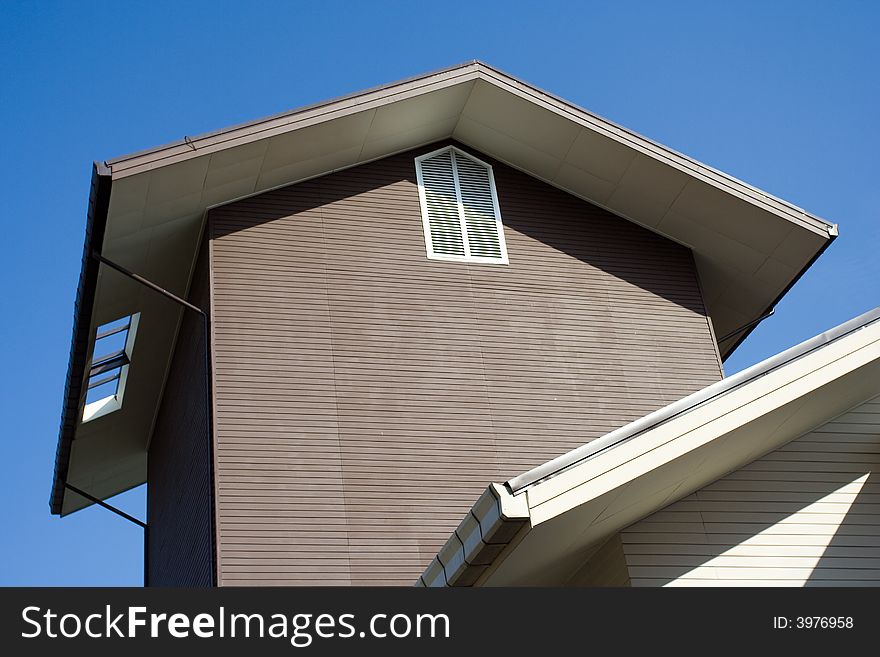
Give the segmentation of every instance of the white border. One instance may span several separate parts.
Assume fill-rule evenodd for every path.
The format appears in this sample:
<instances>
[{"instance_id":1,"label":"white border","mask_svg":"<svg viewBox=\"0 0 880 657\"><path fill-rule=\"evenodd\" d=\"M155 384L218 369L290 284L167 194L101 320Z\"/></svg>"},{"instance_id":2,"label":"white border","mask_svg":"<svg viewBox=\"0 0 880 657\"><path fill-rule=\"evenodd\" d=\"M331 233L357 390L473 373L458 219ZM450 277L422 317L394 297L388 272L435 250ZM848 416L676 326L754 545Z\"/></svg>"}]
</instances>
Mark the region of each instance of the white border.
<instances>
[{"instance_id":1,"label":"white border","mask_svg":"<svg viewBox=\"0 0 880 657\"><path fill-rule=\"evenodd\" d=\"M489 264L508 265L509 261L492 165L454 146L446 146L415 158L415 164L427 258L437 260ZM501 258L495 258L469 255L469 245L455 158L452 158L453 174L465 256L434 253L430 229L426 195L421 166L422 161L447 151L457 153L474 161L487 169L499 243Z\"/></svg>"}]
</instances>

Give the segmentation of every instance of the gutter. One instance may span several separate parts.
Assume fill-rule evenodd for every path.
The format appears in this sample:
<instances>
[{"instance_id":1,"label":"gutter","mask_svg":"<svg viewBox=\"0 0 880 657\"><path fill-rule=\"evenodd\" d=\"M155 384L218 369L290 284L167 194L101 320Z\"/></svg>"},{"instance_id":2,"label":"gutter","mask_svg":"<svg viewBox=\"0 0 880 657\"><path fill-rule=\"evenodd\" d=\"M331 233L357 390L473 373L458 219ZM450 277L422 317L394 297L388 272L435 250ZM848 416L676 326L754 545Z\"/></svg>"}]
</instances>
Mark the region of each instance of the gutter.
<instances>
[{"instance_id":1,"label":"gutter","mask_svg":"<svg viewBox=\"0 0 880 657\"><path fill-rule=\"evenodd\" d=\"M79 421L84 390L83 386L90 342L91 320L93 312L100 261L90 256L94 252L100 253L103 246L111 189L111 173L106 164L95 161L93 165L81 269L75 302L72 338L55 462L53 482L49 503L51 514L61 515L69 466L71 448Z\"/></svg>"},{"instance_id":2,"label":"gutter","mask_svg":"<svg viewBox=\"0 0 880 657\"><path fill-rule=\"evenodd\" d=\"M529 513L526 496L515 497L498 484L491 484L480 497L417 581L415 587L473 586L528 523Z\"/></svg>"},{"instance_id":3,"label":"gutter","mask_svg":"<svg viewBox=\"0 0 880 657\"><path fill-rule=\"evenodd\" d=\"M766 375L775 370L871 324L880 320L880 307L877 307L736 374L720 381L584 445L506 482L505 487L513 496L518 496L527 488L559 474L563 471L633 439L646 432L677 417L695 410L706 403Z\"/></svg>"}]
</instances>

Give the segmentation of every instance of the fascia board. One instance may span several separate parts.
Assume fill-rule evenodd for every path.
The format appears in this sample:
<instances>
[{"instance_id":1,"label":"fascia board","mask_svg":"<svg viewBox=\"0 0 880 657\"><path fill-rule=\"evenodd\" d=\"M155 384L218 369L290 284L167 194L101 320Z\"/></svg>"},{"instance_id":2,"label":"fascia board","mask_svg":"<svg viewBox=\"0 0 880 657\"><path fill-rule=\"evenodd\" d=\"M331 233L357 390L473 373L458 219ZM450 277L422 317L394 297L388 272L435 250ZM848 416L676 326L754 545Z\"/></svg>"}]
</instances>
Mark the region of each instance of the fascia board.
<instances>
[{"instance_id":1,"label":"fascia board","mask_svg":"<svg viewBox=\"0 0 880 657\"><path fill-rule=\"evenodd\" d=\"M67 492L64 485L67 480L71 455L71 448L79 422L84 395L85 372L91 340L91 326L99 268L97 260L92 257L93 248L100 250L104 237L112 180L106 167L95 161L93 167L80 275L76 295L72 335L59 434L57 443L52 488L49 502L51 514L61 514Z\"/></svg>"}]
</instances>

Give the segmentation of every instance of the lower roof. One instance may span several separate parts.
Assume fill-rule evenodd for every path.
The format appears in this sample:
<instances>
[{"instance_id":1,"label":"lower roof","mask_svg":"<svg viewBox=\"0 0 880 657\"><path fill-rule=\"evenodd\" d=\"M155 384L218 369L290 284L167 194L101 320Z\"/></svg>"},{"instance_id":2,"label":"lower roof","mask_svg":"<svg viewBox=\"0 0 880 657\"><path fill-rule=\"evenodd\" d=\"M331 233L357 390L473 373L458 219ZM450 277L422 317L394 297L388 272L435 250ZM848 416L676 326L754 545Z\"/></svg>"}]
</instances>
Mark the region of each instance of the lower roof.
<instances>
[{"instance_id":1,"label":"lower roof","mask_svg":"<svg viewBox=\"0 0 880 657\"><path fill-rule=\"evenodd\" d=\"M502 484L492 484L468 514L420 578L421 585L555 585L565 583L583 561L585 555L615 533L880 394L880 307L701 391Z\"/></svg>"},{"instance_id":2,"label":"lower roof","mask_svg":"<svg viewBox=\"0 0 880 657\"><path fill-rule=\"evenodd\" d=\"M67 480L101 500L145 481L147 450L179 324L180 308L87 257L94 251L178 295L186 296L208 208L450 138L691 248L722 356L728 356L750 332L736 330L766 314L837 235L837 227L803 210L480 62L475 61L374 89L96 164L82 272L77 296L74 331L50 507L53 513L69 513L89 504L87 500L64 491ZM123 409L82 424L83 382L95 327L137 311L142 316Z\"/></svg>"}]
</instances>

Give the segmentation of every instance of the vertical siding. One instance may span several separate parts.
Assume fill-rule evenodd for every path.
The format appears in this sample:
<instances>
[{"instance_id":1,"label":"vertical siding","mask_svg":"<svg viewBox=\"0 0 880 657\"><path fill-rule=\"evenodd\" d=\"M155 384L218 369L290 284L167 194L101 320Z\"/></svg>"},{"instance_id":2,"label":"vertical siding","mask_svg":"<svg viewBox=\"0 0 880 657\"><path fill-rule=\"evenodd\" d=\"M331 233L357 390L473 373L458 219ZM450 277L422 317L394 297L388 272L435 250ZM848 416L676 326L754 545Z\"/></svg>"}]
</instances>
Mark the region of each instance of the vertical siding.
<instances>
[{"instance_id":1,"label":"vertical siding","mask_svg":"<svg viewBox=\"0 0 880 657\"><path fill-rule=\"evenodd\" d=\"M150 586L211 586L213 578L213 532L211 524L211 483L209 461L209 431L206 413L205 358L204 331L201 318L187 310L183 317L148 456L147 514L149 527L147 565ZM189 301L202 308L208 307L207 249L203 249L192 283Z\"/></svg>"},{"instance_id":2,"label":"vertical siding","mask_svg":"<svg viewBox=\"0 0 880 657\"><path fill-rule=\"evenodd\" d=\"M510 260L510 266L452 263L426 259L413 159L436 145L261 195L211 211L218 504L221 584L412 584L488 483L504 480L721 378L719 367L689 250L501 164L494 167Z\"/></svg>"},{"instance_id":3,"label":"vertical siding","mask_svg":"<svg viewBox=\"0 0 880 657\"><path fill-rule=\"evenodd\" d=\"M635 524L622 533L627 563L634 586L691 585L760 585L823 586L880 585L880 398L871 401Z\"/></svg>"}]
</instances>

